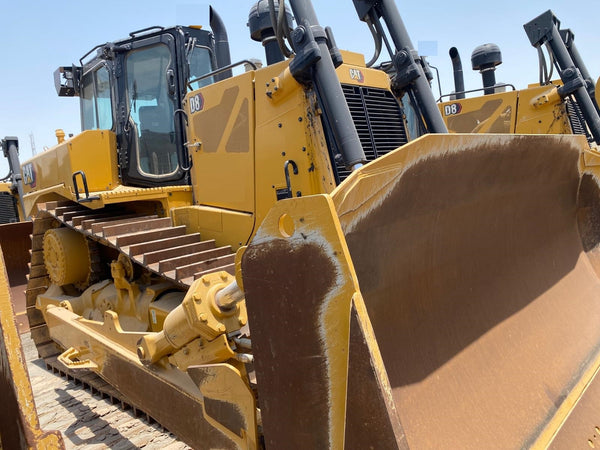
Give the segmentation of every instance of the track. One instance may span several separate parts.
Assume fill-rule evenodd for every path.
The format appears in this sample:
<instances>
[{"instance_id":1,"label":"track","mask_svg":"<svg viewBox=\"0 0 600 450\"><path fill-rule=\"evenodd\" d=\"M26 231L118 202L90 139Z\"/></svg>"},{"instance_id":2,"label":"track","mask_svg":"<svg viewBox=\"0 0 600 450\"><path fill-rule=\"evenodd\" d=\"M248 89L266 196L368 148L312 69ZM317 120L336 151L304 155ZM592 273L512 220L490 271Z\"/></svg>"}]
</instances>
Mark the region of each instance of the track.
<instances>
[{"instance_id":1,"label":"track","mask_svg":"<svg viewBox=\"0 0 600 450\"><path fill-rule=\"evenodd\" d=\"M77 230L88 238L92 272L92 282L101 280L109 261L104 260L107 254L114 255L119 252L130 258L134 263L171 282L179 288L187 289L195 279L212 272L225 270L233 274L235 269L234 259L235 255L230 247L216 247L214 240L202 240L198 233L186 234L186 226L173 226L170 218L162 218L155 214L110 207L101 211L91 210L71 202L50 202L38 205L39 212L33 223L31 259L26 295L27 312L32 338L39 355L48 369L60 374L115 404L131 409L134 415L144 414L140 409L97 375L86 370L68 371L56 358L63 351L51 339L42 314L35 306L37 296L46 291L50 283L43 261L43 236L48 229L64 226Z\"/></svg>"},{"instance_id":2,"label":"track","mask_svg":"<svg viewBox=\"0 0 600 450\"><path fill-rule=\"evenodd\" d=\"M45 430L56 429L62 432L66 448L90 449L94 448L129 449L133 448L183 450L188 447L137 410L121 400L110 386L106 385L100 378L92 374L79 375L77 380L73 374L63 368L50 366L37 357L35 346L28 333L24 333L21 337L36 403L41 427ZM46 368L61 376L49 376Z\"/></svg>"}]
</instances>

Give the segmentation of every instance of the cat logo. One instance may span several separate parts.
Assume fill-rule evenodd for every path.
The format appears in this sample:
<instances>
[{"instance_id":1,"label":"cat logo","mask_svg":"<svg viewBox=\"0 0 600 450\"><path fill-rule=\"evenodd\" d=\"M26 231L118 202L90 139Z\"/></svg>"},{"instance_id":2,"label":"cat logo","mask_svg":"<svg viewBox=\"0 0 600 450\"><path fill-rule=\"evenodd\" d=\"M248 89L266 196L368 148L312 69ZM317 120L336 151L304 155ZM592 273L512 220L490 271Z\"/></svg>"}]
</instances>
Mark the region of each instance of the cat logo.
<instances>
[{"instance_id":1,"label":"cat logo","mask_svg":"<svg viewBox=\"0 0 600 450\"><path fill-rule=\"evenodd\" d=\"M350 70L349 68L350 77L352 80L356 80L357 82L362 83L364 82L364 76L361 70L355 68L351 68Z\"/></svg>"},{"instance_id":2,"label":"cat logo","mask_svg":"<svg viewBox=\"0 0 600 450\"><path fill-rule=\"evenodd\" d=\"M25 164L22 168L22 173L23 181L25 185L29 185L33 188L35 187L36 181L35 172L34 167L32 163L27 163L29 164Z\"/></svg>"}]
</instances>

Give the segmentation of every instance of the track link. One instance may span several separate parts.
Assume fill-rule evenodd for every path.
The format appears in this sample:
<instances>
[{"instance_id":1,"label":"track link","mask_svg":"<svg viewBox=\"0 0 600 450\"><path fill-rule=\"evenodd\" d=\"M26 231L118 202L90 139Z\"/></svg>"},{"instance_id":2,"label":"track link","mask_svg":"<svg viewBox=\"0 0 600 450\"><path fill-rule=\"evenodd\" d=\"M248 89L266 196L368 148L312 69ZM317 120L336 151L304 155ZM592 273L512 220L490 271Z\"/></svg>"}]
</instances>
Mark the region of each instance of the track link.
<instances>
[{"instance_id":1,"label":"track link","mask_svg":"<svg viewBox=\"0 0 600 450\"><path fill-rule=\"evenodd\" d=\"M27 361L40 422L42 429L58 429L62 433L66 449L78 448L87 449L109 448L114 449L127 449L136 448L155 449L186 450L191 448L179 440L142 411L123 401L122 397L109 385L92 373L73 374L57 361L55 365L47 360L45 365L38 359L34 343L27 332L21 338L25 355ZM50 371L55 375L50 377L46 370Z\"/></svg>"},{"instance_id":2,"label":"track link","mask_svg":"<svg viewBox=\"0 0 600 450\"><path fill-rule=\"evenodd\" d=\"M43 236L47 230L64 226L76 230L89 238L92 274L91 282L96 282L104 264L99 255L99 246L105 246L119 251L144 268L181 288L186 289L197 279L208 273L219 271L235 272L235 255L230 246L216 247L214 240L202 240L199 233L186 234L186 226L173 226L171 219L153 214L135 213L122 207L93 210L72 202L50 202L38 205L39 212L33 222L31 257L26 295L27 312L33 341L48 370L60 374L109 399L114 404L120 404L123 409L132 408L136 415L145 414L118 391L93 372L85 370L68 370L56 358L63 351L51 338L42 313L35 307L37 296L48 289L50 282L44 263L43 252Z\"/></svg>"}]
</instances>

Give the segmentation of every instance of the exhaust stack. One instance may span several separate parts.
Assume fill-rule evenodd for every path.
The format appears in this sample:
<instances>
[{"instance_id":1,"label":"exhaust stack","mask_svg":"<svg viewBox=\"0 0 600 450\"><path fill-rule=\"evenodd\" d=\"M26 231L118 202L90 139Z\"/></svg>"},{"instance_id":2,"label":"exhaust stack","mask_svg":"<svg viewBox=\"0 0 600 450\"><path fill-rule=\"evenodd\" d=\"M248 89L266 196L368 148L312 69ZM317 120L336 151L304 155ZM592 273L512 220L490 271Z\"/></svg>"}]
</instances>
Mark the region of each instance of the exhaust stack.
<instances>
[{"instance_id":1,"label":"exhaust stack","mask_svg":"<svg viewBox=\"0 0 600 450\"><path fill-rule=\"evenodd\" d=\"M454 80L455 88L455 92L454 99L465 99L465 92L464 80L461 59L458 51L456 47L452 47L449 51L449 55L451 59L453 68Z\"/></svg>"},{"instance_id":2,"label":"exhaust stack","mask_svg":"<svg viewBox=\"0 0 600 450\"><path fill-rule=\"evenodd\" d=\"M209 18L210 26L215 38L215 47L217 63L218 68L222 68L231 64L231 60L227 32L224 24L221 18L214 8L210 5L209 10ZM233 75L231 70L228 70L214 76L217 81L229 78Z\"/></svg>"}]
</instances>

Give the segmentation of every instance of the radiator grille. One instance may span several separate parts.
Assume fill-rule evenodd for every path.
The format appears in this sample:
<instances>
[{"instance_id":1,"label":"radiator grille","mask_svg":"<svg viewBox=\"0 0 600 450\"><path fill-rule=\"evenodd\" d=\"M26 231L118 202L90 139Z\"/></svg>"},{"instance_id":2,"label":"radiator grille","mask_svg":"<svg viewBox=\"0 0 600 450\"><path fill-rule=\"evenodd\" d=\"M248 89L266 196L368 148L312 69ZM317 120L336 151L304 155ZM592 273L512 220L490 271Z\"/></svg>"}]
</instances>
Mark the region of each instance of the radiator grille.
<instances>
[{"instance_id":1,"label":"radiator grille","mask_svg":"<svg viewBox=\"0 0 600 450\"><path fill-rule=\"evenodd\" d=\"M383 89L350 85L341 85L347 102L367 160L371 161L407 143L408 140L403 118L403 113L397 101L390 91ZM343 181L350 173L340 161L336 161L336 165L339 181Z\"/></svg>"},{"instance_id":2,"label":"radiator grille","mask_svg":"<svg viewBox=\"0 0 600 450\"><path fill-rule=\"evenodd\" d=\"M9 194L3 191L0 195L0 224L8 223L17 222L18 220L16 209L16 205L13 197Z\"/></svg>"}]
</instances>

